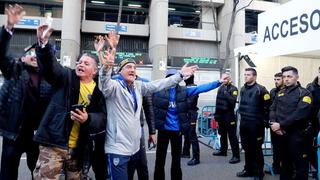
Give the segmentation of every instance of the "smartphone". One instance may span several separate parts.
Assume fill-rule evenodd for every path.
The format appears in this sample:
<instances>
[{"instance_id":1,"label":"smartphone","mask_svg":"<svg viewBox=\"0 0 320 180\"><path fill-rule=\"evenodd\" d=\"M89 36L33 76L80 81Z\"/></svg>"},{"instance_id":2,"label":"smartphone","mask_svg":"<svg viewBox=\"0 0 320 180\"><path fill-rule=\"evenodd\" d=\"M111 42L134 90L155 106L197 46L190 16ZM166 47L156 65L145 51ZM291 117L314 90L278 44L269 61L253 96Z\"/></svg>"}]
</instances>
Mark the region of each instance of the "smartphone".
<instances>
[{"instance_id":1,"label":"smartphone","mask_svg":"<svg viewBox=\"0 0 320 180\"><path fill-rule=\"evenodd\" d=\"M83 111L84 106L81 104L75 104L71 106L71 111L77 112L76 111L76 109L80 109L78 110Z\"/></svg>"}]
</instances>

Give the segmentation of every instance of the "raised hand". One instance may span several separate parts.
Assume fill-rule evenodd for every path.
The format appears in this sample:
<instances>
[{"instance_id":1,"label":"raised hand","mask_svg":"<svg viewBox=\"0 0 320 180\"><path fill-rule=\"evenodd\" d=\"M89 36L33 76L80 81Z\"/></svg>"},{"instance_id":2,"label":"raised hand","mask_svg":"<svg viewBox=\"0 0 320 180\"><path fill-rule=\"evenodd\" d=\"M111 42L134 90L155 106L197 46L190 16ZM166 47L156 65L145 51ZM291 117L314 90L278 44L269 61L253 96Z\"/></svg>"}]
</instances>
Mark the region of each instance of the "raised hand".
<instances>
[{"instance_id":1,"label":"raised hand","mask_svg":"<svg viewBox=\"0 0 320 180\"><path fill-rule=\"evenodd\" d=\"M105 43L105 40L103 36L99 35L94 42L94 46L95 50L99 53L99 52L103 51Z\"/></svg>"},{"instance_id":2,"label":"raised hand","mask_svg":"<svg viewBox=\"0 0 320 180\"><path fill-rule=\"evenodd\" d=\"M102 65L104 65L105 69L108 70L116 64L114 62L116 54L116 49L112 49L108 51L107 50L105 55L104 55L101 53L99 53L99 60Z\"/></svg>"},{"instance_id":3,"label":"raised hand","mask_svg":"<svg viewBox=\"0 0 320 180\"><path fill-rule=\"evenodd\" d=\"M219 79L220 83L225 84L227 84L230 80L230 75L225 73L223 74L222 75L220 81Z\"/></svg>"},{"instance_id":4,"label":"raised hand","mask_svg":"<svg viewBox=\"0 0 320 180\"><path fill-rule=\"evenodd\" d=\"M183 76L185 80L186 79L195 73L195 71L199 70L198 69L198 66L197 65L189 66L190 67L186 66L189 64L187 63L181 68L180 72Z\"/></svg>"},{"instance_id":5,"label":"raised hand","mask_svg":"<svg viewBox=\"0 0 320 180\"><path fill-rule=\"evenodd\" d=\"M51 35L54 30L53 28L49 27L47 26L49 25L43 24L45 25L40 25L37 29L37 37L39 42L45 44L47 43ZM47 28L50 28L46 33L45 32Z\"/></svg>"},{"instance_id":6,"label":"raised hand","mask_svg":"<svg viewBox=\"0 0 320 180\"><path fill-rule=\"evenodd\" d=\"M7 15L7 27L10 31L14 26L14 25L18 23L26 13L20 5L16 4L14 5L9 5L8 8L5 8L5 12Z\"/></svg>"},{"instance_id":7,"label":"raised hand","mask_svg":"<svg viewBox=\"0 0 320 180\"><path fill-rule=\"evenodd\" d=\"M118 42L119 44L120 35L119 35L114 31L110 31L108 34L108 36L105 36L105 41L106 39L109 45L110 49L114 49L117 48Z\"/></svg>"}]
</instances>

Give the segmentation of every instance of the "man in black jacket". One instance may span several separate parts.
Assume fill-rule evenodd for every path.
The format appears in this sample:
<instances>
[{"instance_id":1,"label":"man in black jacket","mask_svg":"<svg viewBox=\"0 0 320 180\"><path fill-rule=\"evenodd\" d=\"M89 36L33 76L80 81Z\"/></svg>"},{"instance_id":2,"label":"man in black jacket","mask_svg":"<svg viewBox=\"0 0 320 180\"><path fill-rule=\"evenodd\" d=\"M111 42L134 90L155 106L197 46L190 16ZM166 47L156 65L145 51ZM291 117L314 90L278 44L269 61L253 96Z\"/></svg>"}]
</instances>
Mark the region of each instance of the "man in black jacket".
<instances>
[{"instance_id":1,"label":"man in black jacket","mask_svg":"<svg viewBox=\"0 0 320 180\"><path fill-rule=\"evenodd\" d=\"M282 68L282 75L285 86L285 88L280 91L276 97L270 109L270 113L271 129L280 136L281 171L280 175L280 179L297 180L308 180L308 168L307 145L307 141L309 121L309 117L312 107L312 100L311 93L300 85L298 81L299 76L296 68L289 66Z\"/></svg>"},{"instance_id":2,"label":"man in black jacket","mask_svg":"<svg viewBox=\"0 0 320 180\"><path fill-rule=\"evenodd\" d=\"M237 177L254 177L255 180L263 179L264 175L263 169L264 163L262 148L263 140L264 142L265 124L269 121L268 118L269 109L271 102L270 95L266 88L256 82L257 74L256 70L252 68L246 68L244 73L245 79L245 85L241 89L240 95L241 95L240 99L239 112L241 116L240 127L240 132L241 142L242 146L245 151L245 165L243 171L237 173Z\"/></svg>"},{"instance_id":3,"label":"man in black jacket","mask_svg":"<svg viewBox=\"0 0 320 180\"><path fill-rule=\"evenodd\" d=\"M44 71L44 75L46 79L52 86L55 90L53 97L36 133L34 140L40 143L40 153L36 168L34 172L35 179L46 179L59 178L61 169L64 165L66 175L68 179L80 179L84 148L88 140L91 126L102 130L106 127L96 126L106 121L104 98L93 77L98 73L96 57L86 54L82 55L77 65L75 70L63 67L57 63L53 54L51 45L47 42L53 30L50 28L47 33L44 33L47 26L42 24L37 31L37 36L39 44L36 49L40 68ZM96 162L100 167L105 167L105 156L101 152L100 159L100 163ZM78 105L83 105L83 108L71 109L72 105ZM107 57L115 55L113 54Z\"/></svg>"},{"instance_id":4,"label":"man in black jacket","mask_svg":"<svg viewBox=\"0 0 320 180\"><path fill-rule=\"evenodd\" d=\"M13 27L23 16L25 12L22 7L18 5L10 6L6 9L7 17L7 25L2 27L0 34L0 69L5 79L0 91L0 133L3 137L0 179L17 179L18 175L18 171L21 155L25 152L27 156L27 164L31 174L35 167L39 152L37 143L33 141L34 132L37 128L42 116L43 115L50 100L52 92L51 87L47 82L43 80L42 75L38 68L34 48L29 48L23 57L19 59L14 58L9 56L8 50L10 41L13 35Z\"/></svg>"},{"instance_id":5,"label":"man in black jacket","mask_svg":"<svg viewBox=\"0 0 320 180\"><path fill-rule=\"evenodd\" d=\"M224 73L228 76L228 80L226 83L219 87L217 95L216 104L215 118L219 124L219 133L221 136L220 140L221 146L220 151L212 153L215 156L227 156L228 142L227 138L229 137L229 139L233 155L229 162L229 163L233 164L241 162L240 161L239 142L236 134L237 128L237 121L235 115L234 110L236 103L238 94L238 90L235 86L231 84L231 78L229 73Z\"/></svg>"},{"instance_id":6,"label":"man in black jacket","mask_svg":"<svg viewBox=\"0 0 320 180\"><path fill-rule=\"evenodd\" d=\"M156 157L155 169L154 176L155 180L165 180L165 165L168 145L170 140L171 148L172 159L171 168L171 179L178 180L182 180L181 161L181 157L182 141L181 134L190 128L190 120L188 117L190 107L188 103L188 98L214 89L218 87L225 81L227 77L223 76L220 80L215 81L197 86L189 87L185 87L177 85L169 89L163 90L158 92L153 95L153 102L154 108L156 129L158 130ZM171 69L167 71L167 77L174 75L177 71L175 69Z\"/></svg>"},{"instance_id":7,"label":"man in black jacket","mask_svg":"<svg viewBox=\"0 0 320 180\"><path fill-rule=\"evenodd\" d=\"M279 135L278 135L274 132L272 130L270 131L271 137L272 148L273 156L272 154L273 160L272 166L274 174L279 174L280 172L280 148ZM275 99L280 90L284 88L284 86L281 72L274 74L275 89L274 87L270 92L272 102L274 102ZM264 171L268 174L270 174L272 173L268 170Z\"/></svg>"},{"instance_id":8,"label":"man in black jacket","mask_svg":"<svg viewBox=\"0 0 320 180\"><path fill-rule=\"evenodd\" d=\"M187 165L192 166L196 165L200 163L200 150L198 138L196 132L196 126L198 114L198 108L197 106L199 95L193 95L195 96L188 97L187 102L189 106L188 111L188 116L190 124L190 128L187 129L185 134L184 135L184 141L183 152L182 157L185 153L186 155L190 154L190 145L192 145L192 151L193 155L192 160L188 161ZM186 86L187 88L197 86L194 82L194 75L189 78L185 80Z\"/></svg>"},{"instance_id":9,"label":"man in black jacket","mask_svg":"<svg viewBox=\"0 0 320 180\"><path fill-rule=\"evenodd\" d=\"M309 138L307 139L309 140L308 149L309 160L312 165L316 170L318 169L317 150L317 138L319 131L319 124L317 115L318 115L320 107L320 80L319 82L320 74L320 66L318 69L318 76L316 77L312 83L308 84L306 89L310 91L312 95L313 100L311 114L310 113L311 127L311 133Z\"/></svg>"}]
</instances>

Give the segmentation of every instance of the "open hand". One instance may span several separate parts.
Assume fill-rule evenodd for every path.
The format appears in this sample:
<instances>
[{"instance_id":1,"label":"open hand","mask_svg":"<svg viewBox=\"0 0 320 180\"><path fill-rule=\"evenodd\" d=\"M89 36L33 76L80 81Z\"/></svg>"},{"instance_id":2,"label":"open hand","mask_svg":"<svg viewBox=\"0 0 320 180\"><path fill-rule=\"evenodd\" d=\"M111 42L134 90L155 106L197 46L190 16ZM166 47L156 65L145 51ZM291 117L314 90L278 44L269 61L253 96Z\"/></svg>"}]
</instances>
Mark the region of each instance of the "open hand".
<instances>
[{"instance_id":1,"label":"open hand","mask_svg":"<svg viewBox=\"0 0 320 180\"><path fill-rule=\"evenodd\" d=\"M180 72L184 77L185 78L187 79L188 77L192 76L195 72L196 71L198 70L198 66L197 65L189 66L190 67L186 66L189 64L187 63L181 68Z\"/></svg>"},{"instance_id":2,"label":"open hand","mask_svg":"<svg viewBox=\"0 0 320 180\"><path fill-rule=\"evenodd\" d=\"M105 40L108 42L110 49L118 48L117 47L118 43L119 43L120 35L119 35L114 31L110 31L108 34L108 36L105 36Z\"/></svg>"},{"instance_id":3,"label":"open hand","mask_svg":"<svg viewBox=\"0 0 320 180\"><path fill-rule=\"evenodd\" d=\"M7 27L10 31L12 29L14 25L18 23L26 13L20 5L16 4L14 5L9 5L8 8L5 8L5 12L7 15Z\"/></svg>"},{"instance_id":4,"label":"open hand","mask_svg":"<svg viewBox=\"0 0 320 180\"><path fill-rule=\"evenodd\" d=\"M54 29L50 27L50 28L48 26L49 25L44 24L42 25L40 25L37 29L37 35L38 41L44 44L46 44L48 41L51 35L54 30ZM45 31L48 29L46 28L49 28L49 29L46 33Z\"/></svg>"},{"instance_id":5,"label":"open hand","mask_svg":"<svg viewBox=\"0 0 320 180\"><path fill-rule=\"evenodd\" d=\"M229 75L225 73L223 73L220 80L218 81L223 84L227 84L230 80L230 75Z\"/></svg>"},{"instance_id":6,"label":"open hand","mask_svg":"<svg viewBox=\"0 0 320 180\"><path fill-rule=\"evenodd\" d=\"M94 42L94 46L95 50L99 53L99 52L103 51L105 43L105 40L103 36L99 35Z\"/></svg>"}]
</instances>

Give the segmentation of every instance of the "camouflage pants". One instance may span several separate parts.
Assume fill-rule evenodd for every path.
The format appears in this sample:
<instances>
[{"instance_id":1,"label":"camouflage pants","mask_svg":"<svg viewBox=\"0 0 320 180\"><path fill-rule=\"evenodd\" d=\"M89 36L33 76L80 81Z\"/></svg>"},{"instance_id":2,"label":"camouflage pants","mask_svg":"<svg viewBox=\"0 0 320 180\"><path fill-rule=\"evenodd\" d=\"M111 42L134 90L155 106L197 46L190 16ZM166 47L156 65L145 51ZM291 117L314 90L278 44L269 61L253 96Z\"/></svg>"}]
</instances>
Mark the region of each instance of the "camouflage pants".
<instances>
[{"instance_id":1,"label":"camouflage pants","mask_svg":"<svg viewBox=\"0 0 320 180\"><path fill-rule=\"evenodd\" d=\"M40 152L39 157L34 171L33 174L35 180L58 180L62 178L61 175L61 170L64 169L65 173L66 179L71 180L80 180L81 169L78 168L77 163L75 159L72 159L71 153L66 150L60 148L54 147L47 147L39 145Z\"/></svg>"}]
</instances>

